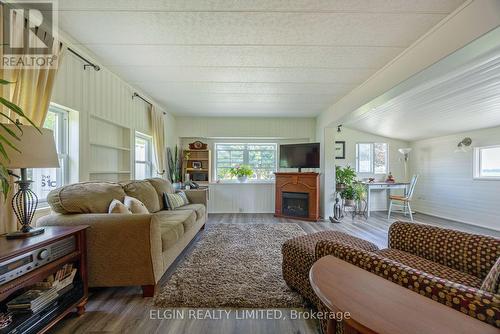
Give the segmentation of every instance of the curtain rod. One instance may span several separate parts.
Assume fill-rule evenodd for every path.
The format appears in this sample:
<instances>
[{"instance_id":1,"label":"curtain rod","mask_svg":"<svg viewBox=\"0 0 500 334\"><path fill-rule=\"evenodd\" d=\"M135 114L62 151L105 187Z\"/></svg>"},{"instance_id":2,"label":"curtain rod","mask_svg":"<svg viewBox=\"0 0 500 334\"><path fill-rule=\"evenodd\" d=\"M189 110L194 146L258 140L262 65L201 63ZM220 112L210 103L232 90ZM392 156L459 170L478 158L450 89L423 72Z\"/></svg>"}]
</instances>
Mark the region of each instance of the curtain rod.
<instances>
[{"instance_id":1,"label":"curtain rod","mask_svg":"<svg viewBox=\"0 0 500 334\"><path fill-rule=\"evenodd\" d=\"M136 96L137 97L142 100L146 103L150 105L152 108L153 104L144 98L136 92L134 92L132 98L133 100ZM163 115L166 115L166 112L163 112Z\"/></svg>"},{"instance_id":2,"label":"curtain rod","mask_svg":"<svg viewBox=\"0 0 500 334\"><path fill-rule=\"evenodd\" d=\"M87 63L83 65L84 69L84 71L87 67L91 67L96 71L100 71L100 66L97 66L99 65L93 63L78 53L74 50L68 47L67 50L69 51L85 62Z\"/></svg>"}]
</instances>

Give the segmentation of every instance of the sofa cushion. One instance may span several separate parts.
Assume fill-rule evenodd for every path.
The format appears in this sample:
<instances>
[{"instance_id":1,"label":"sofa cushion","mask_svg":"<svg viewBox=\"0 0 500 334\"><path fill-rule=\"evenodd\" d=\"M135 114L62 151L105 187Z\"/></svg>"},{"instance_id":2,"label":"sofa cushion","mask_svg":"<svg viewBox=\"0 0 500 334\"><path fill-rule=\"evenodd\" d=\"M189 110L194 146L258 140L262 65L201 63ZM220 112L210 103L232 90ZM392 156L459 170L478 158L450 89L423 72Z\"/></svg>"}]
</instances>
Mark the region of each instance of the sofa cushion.
<instances>
[{"instance_id":1,"label":"sofa cushion","mask_svg":"<svg viewBox=\"0 0 500 334\"><path fill-rule=\"evenodd\" d=\"M481 288L482 289L494 294L500 294L500 257L499 257L484 280L482 283Z\"/></svg>"},{"instance_id":2,"label":"sofa cushion","mask_svg":"<svg viewBox=\"0 0 500 334\"><path fill-rule=\"evenodd\" d=\"M149 178L151 179L146 179L154 188L156 191L159 200L159 204L161 209L166 209L168 208L164 206L163 199L163 194L166 193L174 193L174 190L171 184L168 180L161 178Z\"/></svg>"},{"instance_id":3,"label":"sofa cushion","mask_svg":"<svg viewBox=\"0 0 500 334\"><path fill-rule=\"evenodd\" d=\"M109 207L108 213L112 214L117 213L126 214L130 214L132 213L127 206L120 201L115 199L111 202L111 203Z\"/></svg>"},{"instance_id":4,"label":"sofa cushion","mask_svg":"<svg viewBox=\"0 0 500 334\"><path fill-rule=\"evenodd\" d=\"M144 204L150 213L158 212L161 208L160 205L160 201L156 191L149 181L141 181L129 181L121 183L125 192L128 196L136 198Z\"/></svg>"},{"instance_id":5,"label":"sofa cushion","mask_svg":"<svg viewBox=\"0 0 500 334\"><path fill-rule=\"evenodd\" d=\"M480 288L482 282L478 277L457 270L412 254L396 249L385 249L373 252L379 255L407 266L434 276L475 288Z\"/></svg>"},{"instance_id":6,"label":"sofa cushion","mask_svg":"<svg viewBox=\"0 0 500 334\"><path fill-rule=\"evenodd\" d=\"M133 197L129 196L125 196L124 203L125 206L129 209L131 213L136 214L148 214L149 212L147 208L144 203L137 199Z\"/></svg>"},{"instance_id":7,"label":"sofa cushion","mask_svg":"<svg viewBox=\"0 0 500 334\"><path fill-rule=\"evenodd\" d=\"M161 237L162 243L162 252L169 249L171 247L183 236L184 230L183 221L189 217L186 215L177 215L169 214L165 211L161 211L154 214L152 219L159 220L160 224Z\"/></svg>"},{"instance_id":8,"label":"sofa cushion","mask_svg":"<svg viewBox=\"0 0 500 334\"><path fill-rule=\"evenodd\" d=\"M51 191L48 195L47 200L53 211L57 213L64 214L89 213L108 213L110 203L115 199L122 201L126 195L121 185L116 183L108 182L95 182L91 181L72 184Z\"/></svg>"},{"instance_id":9,"label":"sofa cushion","mask_svg":"<svg viewBox=\"0 0 500 334\"><path fill-rule=\"evenodd\" d=\"M206 210L205 205L201 204L189 204L177 208L174 210L191 210L195 211L196 215L196 219L198 220L204 217L205 217Z\"/></svg>"}]
</instances>

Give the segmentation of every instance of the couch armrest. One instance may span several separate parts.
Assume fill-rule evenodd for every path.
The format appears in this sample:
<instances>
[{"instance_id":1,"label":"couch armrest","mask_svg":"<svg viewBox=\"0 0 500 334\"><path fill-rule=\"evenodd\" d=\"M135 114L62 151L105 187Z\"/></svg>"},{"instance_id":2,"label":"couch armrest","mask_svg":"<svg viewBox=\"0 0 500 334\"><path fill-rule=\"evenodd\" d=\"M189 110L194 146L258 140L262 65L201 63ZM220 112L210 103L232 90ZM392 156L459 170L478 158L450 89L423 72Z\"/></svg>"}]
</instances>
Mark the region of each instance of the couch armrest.
<instances>
[{"instance_id":1,"label":"couch armrest","mask_svg":"<svg viewBox=\"0 0 500 334\"><path fill-rule=\"evenodd\" d=\"M317 256L332 255L366 270L411 290L455 309L478 319L500 328L500 295L492 294L486 291L456 283L451 281L434 276L407 266L395 261L387 259L375 253L361 250L348 246L325 241L319 241L316 246L316 252Z\"/></svg>"},{"instance_id":2,"label":"couch armrest","mask_svg":"<svg viewBox=\"0 0 500 334\"><path fill-rule=\"evenodd\" d=\"M95 286L153 285L160 279L163 273L162 250L160 224L155 215L147 214L80 214L66 215L54 214L40 218L36 224L40 226L61 226L90 225L86 233L89 276L89 286Z\"/></svg>"},{"instance_id":3,"label":"couch armrest","mask_svg":"<svg viewBox=\"0 0 500 334\"><path fill-rule=\"evenodd\" d=\"M192 190L186 190L184 191L190 203L197 204L201 204L205 205L206 208L208 208L208 189L200 189L196 190L190 189Z\"/></svg>"}]
</instances>

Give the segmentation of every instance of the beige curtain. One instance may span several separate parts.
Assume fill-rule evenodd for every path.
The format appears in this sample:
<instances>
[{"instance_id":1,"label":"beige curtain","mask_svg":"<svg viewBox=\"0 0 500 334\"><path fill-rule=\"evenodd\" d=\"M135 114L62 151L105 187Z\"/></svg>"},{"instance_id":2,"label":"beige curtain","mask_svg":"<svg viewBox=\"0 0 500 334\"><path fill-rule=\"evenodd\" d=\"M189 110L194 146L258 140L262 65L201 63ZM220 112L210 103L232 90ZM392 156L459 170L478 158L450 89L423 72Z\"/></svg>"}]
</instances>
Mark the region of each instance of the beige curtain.
<instances>
[{"instance_id":1,"label":"beige curtain","mask_svg":"<svg viewBox=\"0 0 500 334\"><path fill-rule=\"evenodd\" d=\"M33 121L35 125L39 126L43 125L47 114L54 85L57 69L60 65L66 48L58 41L54 41L53 37L41 30L37 30L36 34L38 38L47 43L51 42L53 46L52 54L57 56L56 61L58 65L54 68L49 68L39 67L8 69L1 68L0 74L1 78L15 83L2 88L2 96L22 108L26 116ZM16 220L10 205L12 197L16 190L14 187L5 200L0 194L0 233L10 232L17 229L17 225ZM13 34L14 38L23 38L23 31L16 30ZM24 17L14 16L14 20L24 20ZM17 119L16 115L12 113L10 118ZM3 34L0 35L3 42ZM50 53L51 49L46 51ZM16 27L19 25L11 25ZM26 120L22 123L26 124Z\"/></svg>"},{"instance_id":2,"label":"beige curtain","mask_svg":"<svg viewBox=\"0 0 500 334\"><path fill-rule=\"evenodd\" d=\"M151 107L152 133L153 144L154 152L156 173L160 176L163 177L167 175L166 173L165 138L165 124L164 115L162 111L156 109L156 108L153 104Z\"/></svg>"}]
</instances>

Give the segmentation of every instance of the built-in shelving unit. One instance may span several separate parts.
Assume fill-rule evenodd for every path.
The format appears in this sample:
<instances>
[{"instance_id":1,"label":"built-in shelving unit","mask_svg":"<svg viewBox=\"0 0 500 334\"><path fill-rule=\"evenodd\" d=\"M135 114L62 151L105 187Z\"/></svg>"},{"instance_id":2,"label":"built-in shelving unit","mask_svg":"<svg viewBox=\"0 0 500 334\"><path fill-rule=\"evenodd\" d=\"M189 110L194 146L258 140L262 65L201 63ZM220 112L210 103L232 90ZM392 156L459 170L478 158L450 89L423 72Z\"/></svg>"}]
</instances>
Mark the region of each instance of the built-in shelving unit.
<instances>
[{"instance_id":1,"label":"built-in shelving unit","mask_svg":"<svg viewBox=\"0 0 500 334\"><path fill-rule=\"evenodd\" d=\"M183 150L182 176L184 181L186 180L186 174L189 174L191 180L199 184L209 184L211 181L211 154L210 150ZM201 165L200 168L195 168L193 163L197 163Z\"/></svg>"},{"instance_id":2,"label":"built-in shelving unit","mask_svg":"<svg viewBox=\"0 0 500 334\"><path fill-rule=\"evenodd\" d=\"M122 126L105 119L93 115L90 117L89 136L92 140L90 143L90 153L89 180L116 181L120 181L127 180L132 178L132 155L131 151L132 137L133 132L130 128Z\"/></svg>"}]
</instances>

